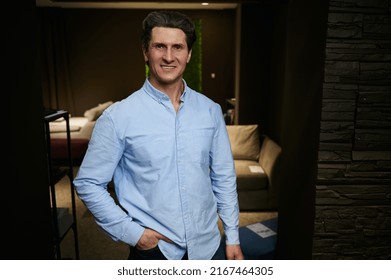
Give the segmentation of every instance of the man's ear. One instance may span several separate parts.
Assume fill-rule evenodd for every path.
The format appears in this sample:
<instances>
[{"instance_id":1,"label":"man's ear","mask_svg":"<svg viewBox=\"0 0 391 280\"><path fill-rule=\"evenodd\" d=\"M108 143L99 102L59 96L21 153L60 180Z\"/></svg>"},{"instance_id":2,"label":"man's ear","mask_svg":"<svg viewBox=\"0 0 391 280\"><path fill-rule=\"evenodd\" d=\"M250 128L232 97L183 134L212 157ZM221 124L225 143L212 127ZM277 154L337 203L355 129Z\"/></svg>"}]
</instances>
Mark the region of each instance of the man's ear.
<instances>
[{"instance_id":1,"label":"man's ear","mask_svg":"<svg viewBox=\"0 0 391 280\"><path fill-rule=\"evenodd\" d=\"M148 51L146 49L142 48L143 55L145 63L148 63L148 59L149 61L148 56Z\"/></svg>"},{"instance_id":2,"label":"man's ear","mask_svg":"<svg viewBox=\"0 0 391 280\"><path fill-rule=\"evenodd\" d=\"M188 64L191 58L192 50L190 50L188 55L187 62Z\"/></svg>"}]
</instances>

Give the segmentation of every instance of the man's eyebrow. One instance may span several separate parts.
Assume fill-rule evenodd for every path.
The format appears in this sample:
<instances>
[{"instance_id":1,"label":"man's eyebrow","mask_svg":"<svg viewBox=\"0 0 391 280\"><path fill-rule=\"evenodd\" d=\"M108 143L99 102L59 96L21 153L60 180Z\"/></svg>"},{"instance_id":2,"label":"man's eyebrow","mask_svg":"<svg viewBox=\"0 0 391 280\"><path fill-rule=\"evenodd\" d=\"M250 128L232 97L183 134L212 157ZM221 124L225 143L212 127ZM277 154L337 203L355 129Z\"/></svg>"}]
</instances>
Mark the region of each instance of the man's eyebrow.
<instances>
[{"instance_id":1,"label":"man's eyebrow","mask_svg":"<svg viewBox=\"0 0 391 280\"><path fill-rule=\"evenodd\" d=\"M153 42L150 44L157 45L155 44L168 45L176 45L179 46L177 45L184 46L187 44L181 43L171 43L173 44L167 43L156 41L157 42Z\"/></svg>"}]
</instances>

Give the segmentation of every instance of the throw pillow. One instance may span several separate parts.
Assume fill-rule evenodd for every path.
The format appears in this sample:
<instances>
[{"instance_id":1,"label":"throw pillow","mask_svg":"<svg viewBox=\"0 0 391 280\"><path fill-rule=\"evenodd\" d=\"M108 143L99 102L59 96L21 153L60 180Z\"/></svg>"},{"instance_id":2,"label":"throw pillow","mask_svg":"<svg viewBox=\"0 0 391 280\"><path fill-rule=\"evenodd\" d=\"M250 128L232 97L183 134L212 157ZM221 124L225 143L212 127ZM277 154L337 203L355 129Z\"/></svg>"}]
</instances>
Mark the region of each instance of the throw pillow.
<instances>
[{"instance_id":1,"label":"throw pillow","mask_svg":"<svg viewBox=\"0 0 391 280\"><path fill-rule=\"evenodd\" d=\"M107 101L109 102L106 102L90 109L86 110L84 113L84 117L85 117L90 121L96 121L106 108L108 108L114 102L110 101Z\"/></svg>"},{"instance_id":2,"label":"throw pillow","mask_svg":"<svg viewBox=\"0 0 391 280\"><path fill-rule=\"evenodd\" d=\"M245 159L250 160L258 160L260 151L260 141L258 129L258 125L254 124L255 125L226 125L231 145L233 156L235 160Z\"/></svg>"}]
</instances>

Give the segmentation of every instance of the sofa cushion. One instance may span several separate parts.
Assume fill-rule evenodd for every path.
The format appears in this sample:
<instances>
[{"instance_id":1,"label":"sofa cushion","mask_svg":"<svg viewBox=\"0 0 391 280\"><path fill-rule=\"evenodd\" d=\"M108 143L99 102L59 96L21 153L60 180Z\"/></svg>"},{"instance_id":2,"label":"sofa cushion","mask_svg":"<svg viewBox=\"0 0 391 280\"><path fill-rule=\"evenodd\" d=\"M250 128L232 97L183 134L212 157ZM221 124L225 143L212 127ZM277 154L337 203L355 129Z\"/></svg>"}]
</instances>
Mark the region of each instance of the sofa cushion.
<instances>
[{"instance_id":1,"label":"sofa cushion","mask_svg":"<svg viewBox=\"0 0 391 280\"><path fill-rule=\"evenodd\" d=\"M243 190L255 190L266 189L268 186L268 177L267 175L257 161L245 160L236 160L234 161L237 178L237 185L238 191Z\"/></svg>"},{"instance_id":2,"label":"sofa cushion","mask_svg":"<svg viewBox=\"0 0 391 280\"><path fill-rule=\"evenodd\" d=\"M259 157L260 149L260 142L258 129L258 125L227 125L227 129L231 145L234 160L253 160L257 161Z\"/></svg>"}]
</instances>

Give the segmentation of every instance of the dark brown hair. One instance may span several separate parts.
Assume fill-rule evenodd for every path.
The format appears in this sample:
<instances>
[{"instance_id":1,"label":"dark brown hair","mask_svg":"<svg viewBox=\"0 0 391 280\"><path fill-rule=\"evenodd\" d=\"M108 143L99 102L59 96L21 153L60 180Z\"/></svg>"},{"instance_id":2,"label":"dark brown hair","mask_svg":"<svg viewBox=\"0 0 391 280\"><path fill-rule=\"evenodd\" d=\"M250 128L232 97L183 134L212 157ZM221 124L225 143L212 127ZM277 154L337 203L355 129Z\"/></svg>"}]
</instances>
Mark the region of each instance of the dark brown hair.
<instances>
[{"instance_id":1,"label":"dark brown hair","mask_svg":"<svg viewBox=\"0 0 391 280\"><path fill-rule=\"evenodd\" d=\"M196 36L195 27L193 21L187 16L179 12L175 11L169 11L156 11L150 12L142 22L142 34L141 38L142 44L143 49L147 50L148 49L151 38L152 29L155 27L179 28L185 33L187 46L189 51L191 50L193 45L196 40Z\"/></svg>"}]
</instances>

